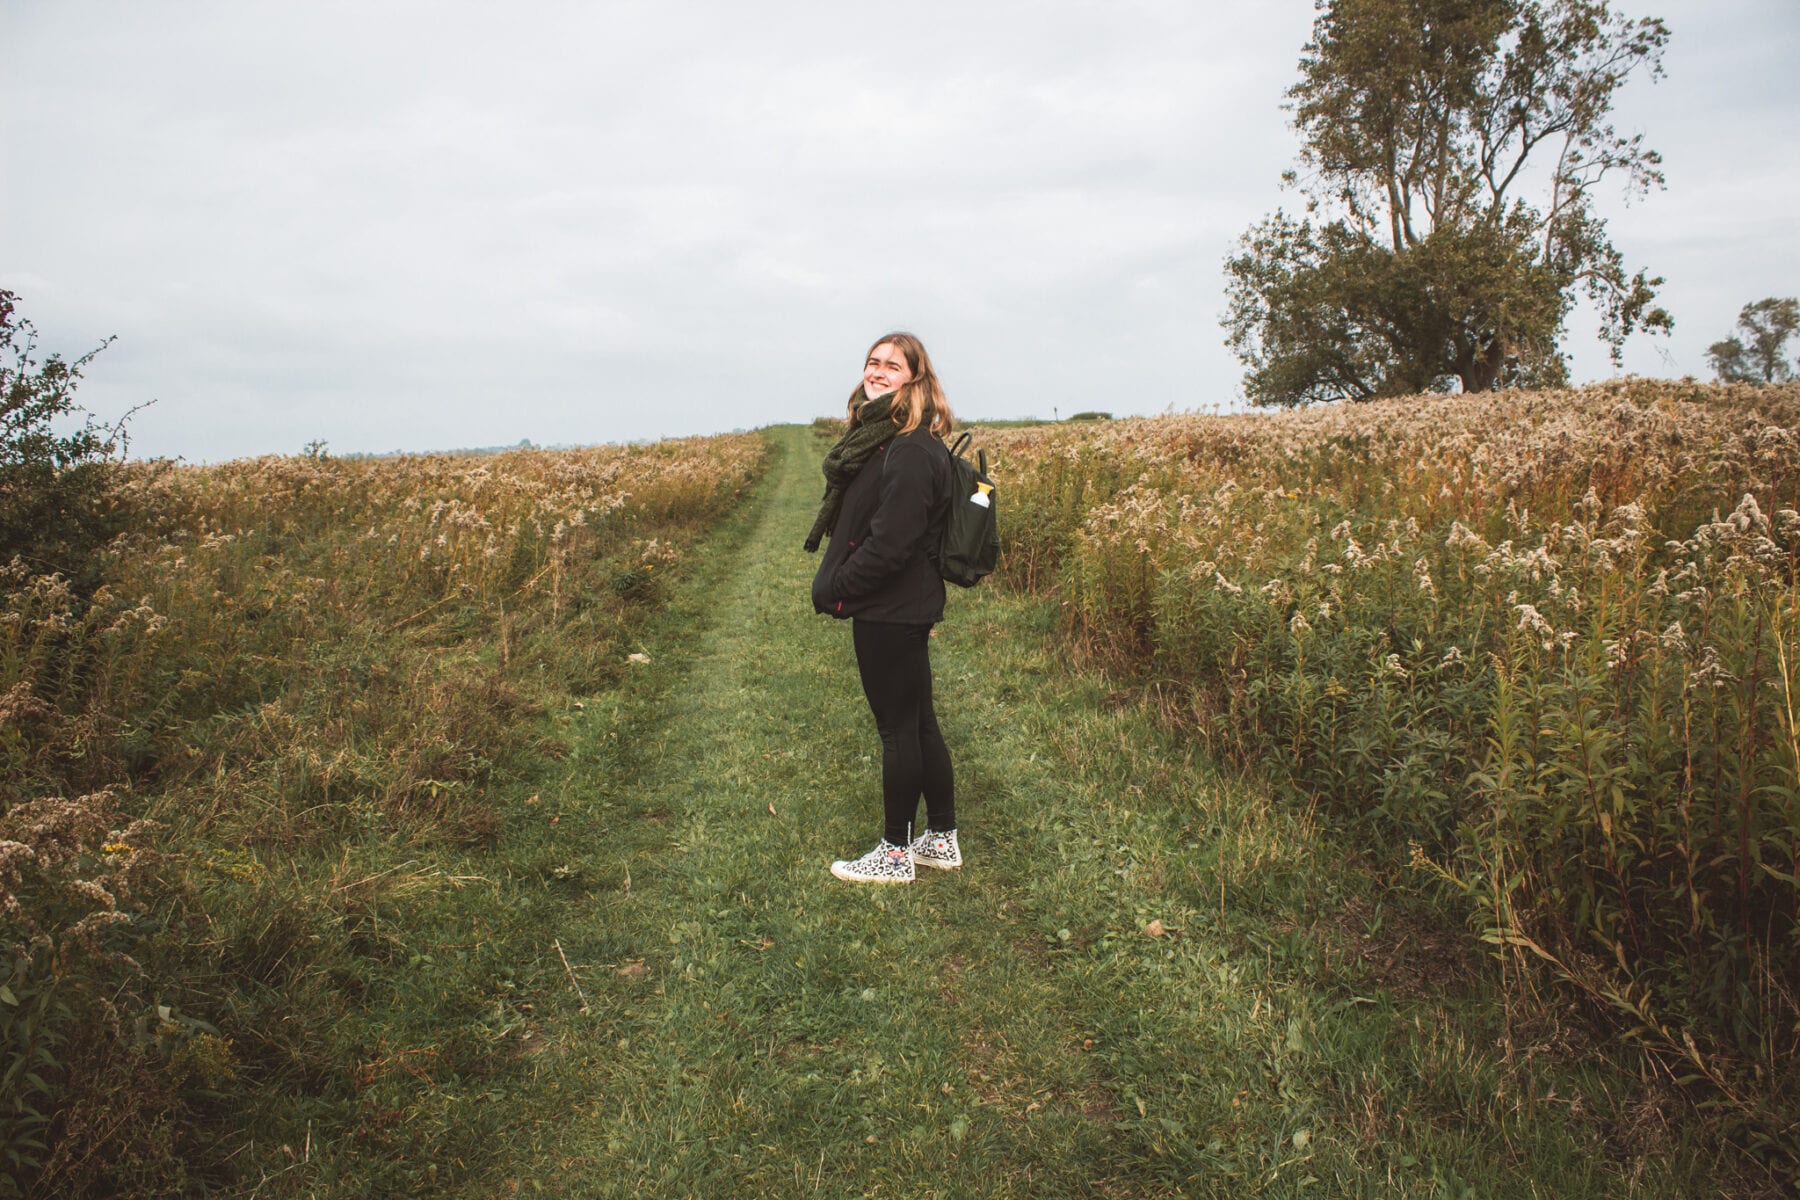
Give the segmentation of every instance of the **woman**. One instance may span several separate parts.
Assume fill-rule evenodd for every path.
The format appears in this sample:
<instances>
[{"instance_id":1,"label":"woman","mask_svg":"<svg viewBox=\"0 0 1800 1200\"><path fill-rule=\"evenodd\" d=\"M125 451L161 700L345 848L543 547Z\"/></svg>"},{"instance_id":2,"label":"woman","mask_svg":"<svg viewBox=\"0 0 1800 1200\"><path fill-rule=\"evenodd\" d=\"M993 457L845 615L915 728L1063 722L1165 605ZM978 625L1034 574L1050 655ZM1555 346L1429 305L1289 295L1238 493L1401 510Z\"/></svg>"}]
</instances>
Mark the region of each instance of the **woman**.
<instances>
[{"instance_id":1,"label":"woman","mask_svg":"<svg viewBox=\"0 0 1800 1200\"><path fill-rule=\"evenodd\" d=\"M950 459L945 442L953 417L923 345L911 334L893 333L878 340L866 356L862 384L849 398L847 432L825 456L826 498L805 547L814 552L825 533L831 540L812 585L815 611L850 621L860 678L882 742L883 839L862 858L833 862L831 872L838 878L858 882L912 882L916 865L953 869L962 865L956 830L952 764L933 709L929 643L932 626L943 618L945 586L926 550L949 511ZM915 838L913 825L921 794L926 802L928 827Z\"/></svg>"}]
</instances>

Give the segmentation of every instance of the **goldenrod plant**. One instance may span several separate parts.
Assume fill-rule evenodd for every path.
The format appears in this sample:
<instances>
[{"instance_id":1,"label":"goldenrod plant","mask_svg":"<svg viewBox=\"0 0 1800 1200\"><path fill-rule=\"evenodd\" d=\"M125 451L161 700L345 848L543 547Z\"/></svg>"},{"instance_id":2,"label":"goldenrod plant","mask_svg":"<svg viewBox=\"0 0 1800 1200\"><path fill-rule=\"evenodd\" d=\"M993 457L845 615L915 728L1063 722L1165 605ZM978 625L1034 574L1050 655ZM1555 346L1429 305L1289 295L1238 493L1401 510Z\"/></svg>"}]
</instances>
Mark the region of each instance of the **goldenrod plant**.
<instances>
[{"instance_id":1,"label":"goldenrod plant","mask_svg":"<svg viewBox=\"0 0 1800 1200\"><path fill-rule=\"evenodd\" d=\"M218 1182L215 1168L245 1144L247 1117L278 1099L327 1103L372 1055L369 1020L357 1021L371 964L393 955L392 905L418 889L471 887L435 861L492 845L503 822L495 791L556 748L541 715L569 695L603 692L630 669L634 633L665 595L664 578L761 468L762 440L743 435L579 450L349 459L311 451L193 467L160 462L109 463L103 502L133 519L92 551L86 588L29 556L0 563L0 1017L0 1147L9 1180L30 1195L175 1195Z\"/></svg>"},{"instance_id":2,"label":"goldenrod plant","mask_svg":"<svg viewBox=\"0 0 1800 1200\"><path fill-rule=\"evenodd\" d=\"M1312 408L1279 415L1191 416L992 433L998 470L1013 482L1003 573L1015 586L1054 591L1075 639L1172 695L1188 729L1213 752L1266 776L1427 869L1415 878L1448 882L1523 993L1547 975L1565 982L1674 1077L1693 1081L1761 1129L1793 1129L1800 1028L1800 796L1795 716L1800 706L1800 388L1624 381L1575 390L1496 393Z\"/></svg>"}]
</instances>

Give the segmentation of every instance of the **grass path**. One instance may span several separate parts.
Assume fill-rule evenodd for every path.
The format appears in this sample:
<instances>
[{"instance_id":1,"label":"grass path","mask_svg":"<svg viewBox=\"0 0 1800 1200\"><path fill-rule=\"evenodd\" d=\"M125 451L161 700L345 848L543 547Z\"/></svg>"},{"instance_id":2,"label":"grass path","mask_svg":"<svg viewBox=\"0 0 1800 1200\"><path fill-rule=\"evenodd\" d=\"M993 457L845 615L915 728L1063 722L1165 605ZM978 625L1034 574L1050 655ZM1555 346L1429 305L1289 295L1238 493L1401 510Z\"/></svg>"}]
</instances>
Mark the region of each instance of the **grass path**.
<instances>
[{"instance_id":1,"label":"grass path","mask_svg":"<svg viewBox=\"0 0 1800 1200\"><path fill-rule=\"evenodd\" d=\"M828 860L865 851L880 831L875 732L857 687L847 627L810 614L806 584L816 560L798 550L817 495L816 450L808 430L781 429L759 494L717 535L644 651L649 657L625 690L571 715L578 749L532 819L546 887L567 898L546 938L569 963L569 988L544 1010L506 1178L480 1183L567 1196L1599 1196L1680 1194L1696 1180L1667 1121L1610 1102L1629 1082L1572 1070L1518 1031L1506 1041L1489 1002L1417 955L1427 941L1299 815L1215 775L1138 708L1058 662L1051 609L986 587L955 596L933 648L940 714L956 761L966 869L925 873L912 887L849 886L828 877Z\"/></svg>"}]
</instances>

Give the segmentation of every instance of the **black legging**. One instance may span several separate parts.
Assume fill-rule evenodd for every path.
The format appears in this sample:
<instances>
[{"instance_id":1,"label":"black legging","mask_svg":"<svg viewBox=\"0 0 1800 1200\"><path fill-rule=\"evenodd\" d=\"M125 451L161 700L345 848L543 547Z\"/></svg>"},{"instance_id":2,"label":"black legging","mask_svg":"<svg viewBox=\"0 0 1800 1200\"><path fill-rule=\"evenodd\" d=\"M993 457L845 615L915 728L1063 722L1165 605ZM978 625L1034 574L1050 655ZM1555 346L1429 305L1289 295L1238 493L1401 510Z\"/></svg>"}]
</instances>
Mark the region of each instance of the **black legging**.
<instances>
[{"instance_id":1,"label":"black legging","mask_svg":"<svg viewBox=\"0 0 1800 1200\"><path fill-rule=\"evenodd\" d=\"M933 710L929 642L930 626L893 624L853 619L853 641L862 685L879 730L883 748L882 761L885 837L891 843L906 845L921 793L925 798L930 828L944 832L955 828L953 772L950 757Z\"/></svg>"}]
</instances>

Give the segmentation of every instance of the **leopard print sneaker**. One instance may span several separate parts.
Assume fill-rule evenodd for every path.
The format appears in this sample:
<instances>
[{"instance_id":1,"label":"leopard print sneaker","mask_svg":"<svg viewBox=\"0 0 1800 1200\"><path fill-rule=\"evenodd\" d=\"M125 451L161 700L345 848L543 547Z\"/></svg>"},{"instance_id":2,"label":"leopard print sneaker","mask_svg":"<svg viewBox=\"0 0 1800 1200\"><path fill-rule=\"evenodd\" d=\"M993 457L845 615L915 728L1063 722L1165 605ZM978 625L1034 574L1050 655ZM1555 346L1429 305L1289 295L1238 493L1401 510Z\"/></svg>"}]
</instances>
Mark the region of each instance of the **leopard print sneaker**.
<instances>
[{"instance_id":1,"label":"leopard print sneaker","mask_svg":"<svg viewBox=\"0 0 1800 1200\"><path fill-rule=\"evenodd\" d=\"M915 880L914 858L908 848L884 840L872 850L856 860L839 860L832 863L830 870L835 877L846 881L876 883L909 883Z\"/></svg>"},{"instance_id":2,"label":"leopard print sneaker","mask_svg":"<svg viewBox=\"0 0 1800 1200\"><path fill-rule=\"evenodd\" d=\"M960 868L963 863L955 830L940 831L928 829L911 843L910 852L916 865L944 869Z\"/></svg>"}]
</instances>

